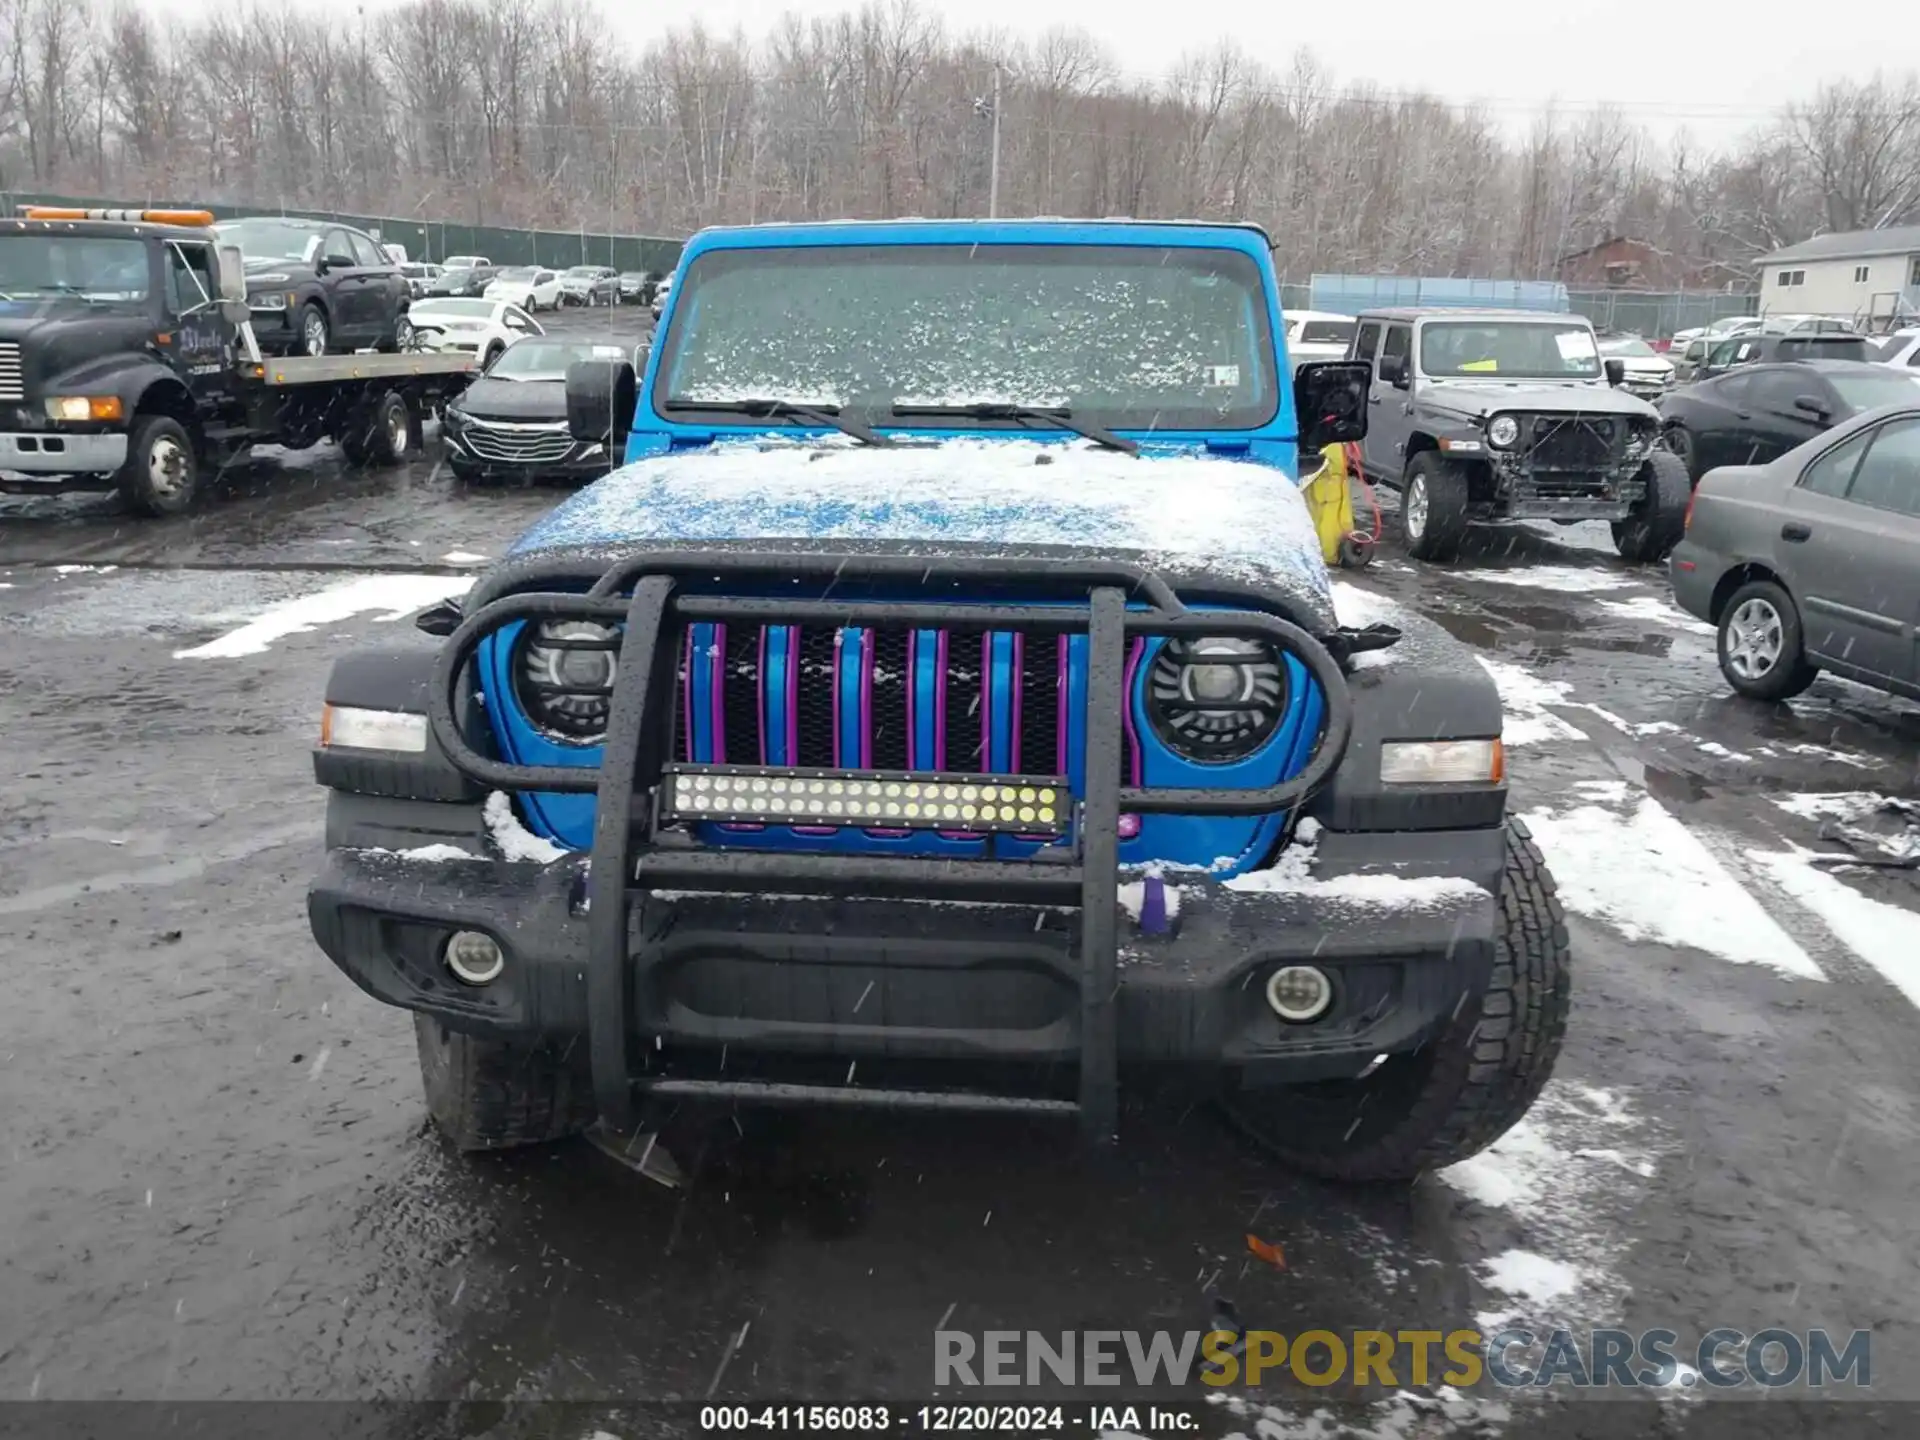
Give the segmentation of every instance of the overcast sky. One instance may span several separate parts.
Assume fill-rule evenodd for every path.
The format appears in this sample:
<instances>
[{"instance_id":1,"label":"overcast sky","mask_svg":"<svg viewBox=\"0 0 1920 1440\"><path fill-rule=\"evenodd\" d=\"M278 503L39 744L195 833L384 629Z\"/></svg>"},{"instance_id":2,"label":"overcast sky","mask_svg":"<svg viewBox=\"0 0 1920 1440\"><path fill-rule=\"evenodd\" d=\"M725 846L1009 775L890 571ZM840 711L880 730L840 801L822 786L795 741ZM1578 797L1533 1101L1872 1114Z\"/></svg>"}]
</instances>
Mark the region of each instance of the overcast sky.
<instances>
[{"instance_id":1,"label":"overcast sky","mask_svg":"<svg viewBox=\"0 0 1920 1440\"><path fill-rule=\"evenodd\" d=\"M1055 24L1085 28L1105 42L1117 64L1130 75L1158 76L1179 52L1229 38L1279 72L1303 44L1341 81L1364 79L1387 91L1425 90L1456 102L1482 98L1516 132L1552 101L1571 113L1610 102L1664 135L1685 127L1703 143L1725 144L1787 100L1805 97L1823 80L1920 70L1920 29L1911 0L1848 0L1832 9L1701 4L1571 4L1549 0L1472 0L1449 4L1420 0L1362 0L1358 3L1309 5L1249 1L1198 7L1125 0L923 0L956 30L998 29L1030 37ZM857 5L830 0L598 0L612 33L636 47L698 17L713 31L765 32L783 12L830 16ZM211 0L154 0L159 9L202 11ZM360 0L371 14L397 0Z\"/></svg>"}]
</instances>

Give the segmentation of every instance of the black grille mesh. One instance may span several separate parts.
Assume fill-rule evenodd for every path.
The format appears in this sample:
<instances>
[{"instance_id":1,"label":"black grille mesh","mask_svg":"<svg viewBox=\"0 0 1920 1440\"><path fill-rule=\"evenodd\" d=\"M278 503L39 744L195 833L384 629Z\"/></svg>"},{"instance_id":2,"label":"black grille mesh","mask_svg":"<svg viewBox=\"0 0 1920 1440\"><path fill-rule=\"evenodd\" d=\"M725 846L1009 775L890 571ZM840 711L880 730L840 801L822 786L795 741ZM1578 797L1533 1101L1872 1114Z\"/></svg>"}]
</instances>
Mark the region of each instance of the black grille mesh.
<instances>
[{"instance_id":1,"label":"black grille mesh","mask_svg":"<svg viewBox=\"0 0 1920 1440\"><path fill-rule=\"evenodd\" d=\"M908 631L880 630L872 633L873 667L871 687L871 767L878 769L908 770L914 768L910 762L910 735L907 723L907 687L912 682L908 664Z\"/></svg>"},{"instance_id":2,"label":"black grille mesh","mask_svg":"<svg viewBox=\"0 0 1920 1440\"><path fill-rule=\"evenodd\" d=\"M797 705L798 756L790 757L790 763L806 767L832 768L837 764L833 722L837 631L832 628L803 628L799 631ZM847 764L857 764L857 757L849 757Z\"/></svg>"}]
</instances>

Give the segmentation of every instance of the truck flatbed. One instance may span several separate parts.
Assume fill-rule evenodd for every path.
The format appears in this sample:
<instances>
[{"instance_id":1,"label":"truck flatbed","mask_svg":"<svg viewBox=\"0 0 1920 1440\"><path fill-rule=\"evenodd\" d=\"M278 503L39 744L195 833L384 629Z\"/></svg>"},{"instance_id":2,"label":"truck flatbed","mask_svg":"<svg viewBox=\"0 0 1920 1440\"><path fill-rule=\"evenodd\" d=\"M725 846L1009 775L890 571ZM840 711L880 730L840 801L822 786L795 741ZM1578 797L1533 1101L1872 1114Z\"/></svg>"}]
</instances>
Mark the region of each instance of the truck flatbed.
<instances>
[{"instance_id":1,"label":"truck flatbed","mask_svg":"<svg viewBox=\"0 0 1920 1440\"><path fill-rule=\"evenodd\" d=\"M477 368L474 356L437 353L356 353L339 355L268 357L256 362L243 360L240 366L241 377L276 387L287 387L312 384L466 374L472 374Z\"/></svg>"}]
</instances>

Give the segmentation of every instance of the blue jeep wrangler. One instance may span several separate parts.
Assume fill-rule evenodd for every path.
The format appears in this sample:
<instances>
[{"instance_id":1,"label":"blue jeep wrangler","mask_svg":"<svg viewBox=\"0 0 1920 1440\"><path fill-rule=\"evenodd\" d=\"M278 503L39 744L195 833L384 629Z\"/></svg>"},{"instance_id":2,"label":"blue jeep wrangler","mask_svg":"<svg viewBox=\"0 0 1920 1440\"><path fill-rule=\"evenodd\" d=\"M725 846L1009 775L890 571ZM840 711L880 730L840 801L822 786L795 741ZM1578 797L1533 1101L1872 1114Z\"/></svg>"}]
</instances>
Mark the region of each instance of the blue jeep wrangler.
<instances>
[{"instance_id":1,"label":"blue jeep wrangler","mask_svg":"<svg viewBox=\"0 0 1920 1440\"><path fill-rule=\"evenodd\" d=\"M366 992L414 1012L429 1111L467 1149L550 1140L592 1124L625 1134L672 1101L858 1106L1072 1117L1094 1142L1114 1137L1121 1088L1203 1092L1287 1163L1334 1178L1406 1178L1477 1152L1519 1120L1551 1072L1568 1008L1567 934L1539 853L1505 809L1501 703L1484 671L1425 621L1343 628L1296 479L1301 459L1365 431L1365 365L1288 366L1269 240L1255 227L1029 221L849 223L708 230L689 242L642 378L624 363L584 362L568 375L569 422L579 440L623 447L627 464L549 513L463 600L420 617L440 645L351 653L333 667L316 776L330 791L325 868L310 891L311 926L324 951Z\"/></svg>"}]
</instances>

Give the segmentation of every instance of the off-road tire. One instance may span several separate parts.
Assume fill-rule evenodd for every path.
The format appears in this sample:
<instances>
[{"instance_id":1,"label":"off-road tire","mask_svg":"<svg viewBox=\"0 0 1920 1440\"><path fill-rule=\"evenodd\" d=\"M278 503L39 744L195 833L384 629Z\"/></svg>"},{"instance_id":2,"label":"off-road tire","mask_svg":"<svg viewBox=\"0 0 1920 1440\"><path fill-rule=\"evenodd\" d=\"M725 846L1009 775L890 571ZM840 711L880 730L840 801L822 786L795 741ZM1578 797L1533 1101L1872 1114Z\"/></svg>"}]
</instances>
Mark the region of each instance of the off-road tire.
<instances>
[{"instance_id":1,"label":"off-road tire","mask_svg":"<svg viewBox=\"0 0 1920 1440\"><path fill-rule=\"evenodd\" d=\"M126 460L115 476L115 485L128 509L141 516L160 517L180 514L190 509L198 495L200 463L193 437L179 420L166 415L137 416L129 438ZM178 477L172 484L164 483L156 468L173 471Z\"/></svg>"},{"instance_id":2,"label":"off-road tire","mask_svg":"<svg viewBox=\"0 0 1920 1440\"><path fill-rule=\"evenodd\" d=\"M1793 698L1808 689L1819 675L1818 668L1805 658L1803 625L1796 604L1785 589L1773 581L1752 581L1735 591L1722 608L1716 627L1716 653L1723 676L1736 692L1755 701L1774 702ZM1780 630L1779 652L1772 667L1757 676L1741 675L1730 658L1732 632L1736 620L1751 602L1770 608L1778 618Z\"/></svg>"},{"instance_id":3,"label":"off-road tire","mask_svg":"<svg viewBox=\"0 0 1920 1440\"><path fill-rule=\"evenodd\" d=\"M310 301L303 305L297 313L292 354L296 356L309 356L329 353L333 347L333 336L328 318L324 310L317 303ZM317 322L320 350L314 351L310 332Z\"/></svg>"},{"instance_id":4,"label":"off-road tire","mask_svg":"<svg viewBox=\"0 0 1920 1440\"><path fill-rule=\"evenodd\" d=\"M1646 494L1627 520L1613 522L1612 531L1617 551L1623 560L1638 564L1657 562L1666 558L1685 535L1686 514L1692 493L1692 482L1685 461L1667 450L1655 449L1643 465L1647 483Z\"/></svg>"},{"instance_id":5,"label":"off-road tire","mask_svg":"<svg viewBox=\"0 0 1920 1440\"><path fill-rule=\"evenodd\" d=\"M1429 450L1414 457L1401 487L1401 516L1408 552L1416 559L1441 562L1455 559L1467 531L1470 500L1469 476L1466 467Z\"/></svg>"},{"instance_id":6,"label":"off-road tire","mask_svg":"<svg viewBox=\"0 0 1920 1440\"><path fill-rule=\"evenodd\" d=\"M1492 972L1483 994L1464 998L1442 1034L1412 1054L1394 1055L1365 1078L1267 1091L1260 1115L1251 1112L1245 1091L1227 1103L1228 1112L1242 1131L1294 1169L1343 1182L1405 1181L1466 1159L1490 1145L1523 1118L1550 1076L1564 1037L1570 1001L1569 938L1554 882L1524 823L1511 817L1506 823L1506 857L1499 902L1501 920Z\"/></svg>"},{"instance_id":7,"label":"off-road tire","mask_svg":"<svg viewBox=\"0 0 1920 1440\"><path fill-rule=\"evenodd\" d=\"M415 1014L416 1038L424 1095L431 1120L457 1149L469 1152L547 1143L578 1133L591 1124L595 1115L590 1082L584 1066L551 1042L520 1047L450 1030L430 1016Z\"/></svg>"},{"instance_id":8,"label":"off-road tire","mask_svg":"<svg viewBox=\"0 0 1920 1440\"><path fill-rule=\"evenodd\" d=\"M338 438L343 455L350 465L358 467L384 467L402 463L413 446L414 424L405 398L399 391L389 390L380 394L369 403L356 406Z\"/></svg>"}]
</instances>

